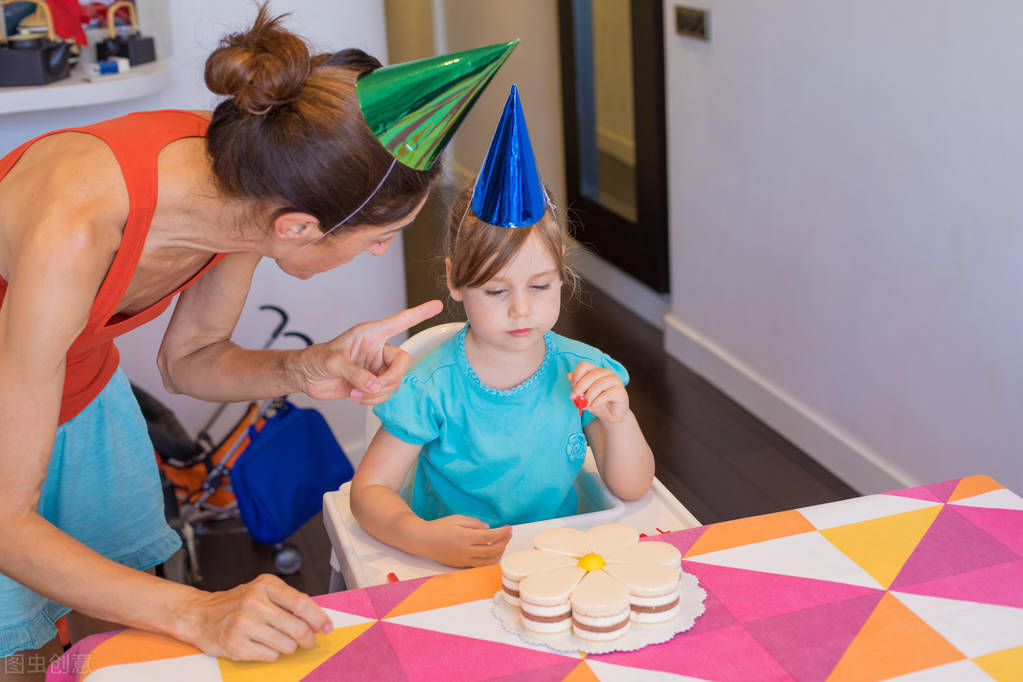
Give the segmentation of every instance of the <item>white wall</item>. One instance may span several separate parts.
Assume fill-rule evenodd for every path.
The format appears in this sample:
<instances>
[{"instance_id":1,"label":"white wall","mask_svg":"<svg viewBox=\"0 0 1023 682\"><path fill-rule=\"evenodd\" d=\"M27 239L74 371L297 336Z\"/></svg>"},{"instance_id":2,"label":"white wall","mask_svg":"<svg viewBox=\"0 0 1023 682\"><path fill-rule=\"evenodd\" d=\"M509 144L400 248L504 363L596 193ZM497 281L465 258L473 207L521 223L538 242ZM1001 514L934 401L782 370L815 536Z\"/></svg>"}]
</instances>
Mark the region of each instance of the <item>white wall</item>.
<instances>
[{"instance_id":1,"label":"white wall","mask_svg":"<svg viewBox=\"0 0 1023 682\"><path fill-rule=\"evenodd\" d=\"M670 189L672 301L665 347L679 359L698 370L853 485L866 492L984 472L1016 490L1023 490L1023 351L1023 228L1023 92L1017 85L1023 54L1023 6L1014 0L962 3L923 0L840 2L836 0L707 0L713 41L706 43L674 35L673 3L665 3Z\"/></svg>"},{"instance_id":2,"label":"white wall","mask_svg":"<svg viewBox=\"0 0 1023 682\"><path fill-rule=\"evenodd\" d=\"M257 311L261 304L275 304L291 312L291 329L302 331L323 342L358 322L398 312L406 304L400 239L385 257L375 258L364 254L347 266L304 282L286 276L271 262L262 263L234 339L247 347L260 347L276 320L272 313ZM169 11L174 46L168 59L173 75L172 85L163 93L122 103L61 110L0 116L0 154L37 134L51 129L85 124L136 110L167 108L212 108L218 100L204 88L202 77L205 58L224 34L247 28L255 14L254 4L248 0L173 0L161 11ZM361 0L273 0L272 9L275 13L292 12L285 25L301 34L324 52L351 46L360 47L384 60L386 51L382 2ZM117 341L127 375L172 407L187 428L194 430L212 411L213 405L182 396L169 396L163 392L155 364L155 354L169 314ZM346 401L315 404L324 413L353 462L362 456L364 408ZM144 32L147 4L158 5L152 11L160 12L159 0L141 0ZM299 398L295 402L312 405L315 401Z\"/></svg>"},{"instance_id":3,"label":"white wall","mask_svg":"<svg viewBox=\"0 0 1023 682\"><path fill-rule=\"evenodd\" d=\"M517 85L541 177L556 197L563 197L565 192L557 6L548 0L518 0L514 2L480 2L476 0L443 0L441 16L435 16L436 20L444 22L445 45L436 46L439 51L453 52L519 38L520 43L490 83L452 141L453 163L463 182L472 181L482 164L512 84Z\"/></svg>"}]
</instances>

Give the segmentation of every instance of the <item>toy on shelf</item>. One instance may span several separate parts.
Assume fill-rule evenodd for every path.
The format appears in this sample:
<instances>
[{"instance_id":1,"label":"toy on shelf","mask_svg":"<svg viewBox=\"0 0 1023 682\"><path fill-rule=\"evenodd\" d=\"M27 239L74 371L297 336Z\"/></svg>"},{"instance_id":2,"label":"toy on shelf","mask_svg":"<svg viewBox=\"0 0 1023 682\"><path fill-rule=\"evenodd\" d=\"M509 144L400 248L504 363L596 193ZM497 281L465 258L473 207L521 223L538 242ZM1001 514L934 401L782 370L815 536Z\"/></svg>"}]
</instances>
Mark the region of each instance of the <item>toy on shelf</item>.
<instances>
[{"instance_id":1,"label":"toy on shelf","mask_svg":"<svg viewBox=\"0 0 1023 682\"><path fill-rule=\"evenodd\" d=\"M58 38L55 32L52 15L46 3L34 0L28 0L39 7L46 19L46 34L24 32L8 37L5 22L0 20L0 86L24 86L43 85L68 77L70 73L72 45ZM0 0L0 7L11 4L17 0Z\"/></svg>"},{"instance_id":2,"label":"toy on shelf","mask_svg":"<svg viewBox=\"0 0 1023 682\"><path fill-rule=\"evenodd\" d=\"M135 5L129 0L121 0L110 5L107 11L107 21L108 37L97 44L96 49L96 55L97 61L102 61L117 57L127 58L132 66L156 60L155 44L152 37L143 37L139 30ZM114 14L122 7L128 8L130 19L130 32L122 34L115 26Z\"/></svg>"}]
</instances>

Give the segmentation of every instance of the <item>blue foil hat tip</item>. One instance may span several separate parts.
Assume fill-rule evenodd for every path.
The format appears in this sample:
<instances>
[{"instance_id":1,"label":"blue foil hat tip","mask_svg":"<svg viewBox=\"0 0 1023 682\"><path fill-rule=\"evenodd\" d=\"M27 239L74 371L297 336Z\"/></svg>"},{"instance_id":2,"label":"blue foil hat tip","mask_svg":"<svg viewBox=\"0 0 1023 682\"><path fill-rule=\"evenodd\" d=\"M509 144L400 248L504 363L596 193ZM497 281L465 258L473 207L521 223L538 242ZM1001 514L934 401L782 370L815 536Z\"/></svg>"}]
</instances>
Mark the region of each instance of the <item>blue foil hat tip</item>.
<instances>
[{"instance_id":1,"label":"blue foil hat tip","mask_svg":"<svg viewBox=\"0 0 1023 682\"><path fill-rule=\"evenodd\" d=\"M547 196L540 178L518 94L517 86L513 85L474 187L471 204L473 212L480 220L496 226L513 228L529 226L539 221L547 211Z\"/></svg>"}]
</instances>

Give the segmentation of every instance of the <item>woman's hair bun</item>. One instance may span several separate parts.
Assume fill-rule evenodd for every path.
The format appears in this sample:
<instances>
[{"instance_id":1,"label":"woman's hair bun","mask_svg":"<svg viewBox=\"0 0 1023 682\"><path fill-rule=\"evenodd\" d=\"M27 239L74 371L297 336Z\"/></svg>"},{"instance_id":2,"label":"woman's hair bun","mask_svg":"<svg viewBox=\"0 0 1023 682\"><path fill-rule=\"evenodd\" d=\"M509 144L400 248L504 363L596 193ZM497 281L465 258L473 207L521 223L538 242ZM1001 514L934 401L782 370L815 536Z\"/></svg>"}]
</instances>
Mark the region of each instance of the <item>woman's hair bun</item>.
<instances>
[{"instance_id":1,"label":"woman's hair bun","mask_svg":"<svg viewBox=\"0 0 1023 682\"><path fill-rule=\"evenodd\" d=\"M281 27L279 23L286 15L270 17L267 4L263 3L253 25L247 32L228 35L206 61L205 80L207 87L214 93L232 97L236 106L249 114L261 115L294 99L308 77L312 66L308 49L302 38Z\"/></svg>"}]
</instances>

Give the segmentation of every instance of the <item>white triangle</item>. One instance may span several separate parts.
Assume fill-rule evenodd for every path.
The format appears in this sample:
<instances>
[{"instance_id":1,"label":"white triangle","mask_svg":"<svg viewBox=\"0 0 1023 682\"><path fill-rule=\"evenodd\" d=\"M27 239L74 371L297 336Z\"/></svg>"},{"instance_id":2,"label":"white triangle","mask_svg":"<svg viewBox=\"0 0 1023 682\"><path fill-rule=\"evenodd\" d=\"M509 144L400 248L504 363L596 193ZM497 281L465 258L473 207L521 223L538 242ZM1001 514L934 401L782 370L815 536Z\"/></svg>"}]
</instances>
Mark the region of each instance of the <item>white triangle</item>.
<instances>
[{"instance_id":1,"label":"white triangle","mask_svg":"<svg viewBox=\"0 0 1023 682\"><path fill-rule=\"evenodd\" d=\"M561 655L570 658L578 658L579 654L552 650L542 645L530 643L505 629L498 618L492 613L493 599L484 599L446 607L388 618L384 622L394 623L406 626L423 628L428 630L489 641Z\"/></svg>"},{"instance_id":2,"label":"white triangle","mask_svg":"<svg viewBox=\"0 0 1023 682\"><path fill-rule=\"evenodd\" d=\"M142 679L148 682L179 682L183 680L220 680L221 676L216 657L202 654L193 655L124 664L112 665L80 672L88 674L88 679L106 682L137 682Z\"/></svg>"},{"instance_id":3,"label":"white triangle","mask_svg":"<svg viewBox=\"0 0 1023 682\"><path fill-rule=\"evenodd\" d=\"M331 620L335 628L341 628L378 620L373 618L369 618L357 615L339 611L325 607L321 607Z\"/></svg>"},{"instance_id":4,"label":"white triangle","mask_svg":"<svg viewBox=\"0 0 1023 682\"><path fill-rule=\"evenodd\" d=\"M661 671L635 668L602 662L588 657L586 664L601 682L704 682L704 678L699 678Z\"/></svg>"},{"instance_id":5,"label":"white triangle","mask_svg":"<svg viewBox=\"0 0 1023 682\"><path fill-rule=\"evenodd\" d=\"M817 532L810 532L687 557L684 561L737 568L798 577L832 581L878 589L884 589L876 580Z\"/></svg>"},{"instance_id":6,"label":"white triangle","mask_svg":"<svg viewBox=\"0 0 1023 682\"><path fill-rule=\"evenodd\" d=\"M1005 649L1023 646L1023 609L1019 608L905 593L892 591L891 593L925 622L969 658L974 658Z\"/></svg>"},{"instance_id":7,"label":"white triangle","mask_svg":"<svg viewBox=\"0 0 1023 682\"><path fill-rule=\"evenodd\" d=\"M967 659L887 679L888 682L990 682L992 678L972 660Z\"/></svg>"},{"instance_id":8,"label":"white triangle","mask_svg":"<svg viewBox=\"0 0 1023 682\"><path fill-rule=\"evenodd\" d=\"M836 527L935 506L943 503L885 494L876 494L861 497L802 508L798 510L816 529L824 529Z\"/></svg>"},{"instance_id":9,"label":"white triangle","mask_svg":"<svg viewBox=\"0 0 1023 682\"><path fill-rule=\"evenodd\" d=\"M1011 491L1007 489L1002 488L971 497L957 500L948 504L997 509L1023 510L1023 499Z\"/></svg>"}]
</instances>

